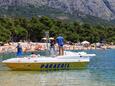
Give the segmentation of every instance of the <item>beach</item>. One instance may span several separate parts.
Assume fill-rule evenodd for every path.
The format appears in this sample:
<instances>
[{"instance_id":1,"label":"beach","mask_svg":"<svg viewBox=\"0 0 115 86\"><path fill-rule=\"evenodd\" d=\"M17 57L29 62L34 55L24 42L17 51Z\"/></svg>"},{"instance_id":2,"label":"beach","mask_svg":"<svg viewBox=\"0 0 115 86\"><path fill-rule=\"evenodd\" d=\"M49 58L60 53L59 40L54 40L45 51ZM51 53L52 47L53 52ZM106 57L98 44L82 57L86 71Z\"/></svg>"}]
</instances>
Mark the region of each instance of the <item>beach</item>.
<instances>
[{"instance_id":1,"label":"beach","mask_svg":"<svg viewBox=\"0 0 115 86\"><path fill-rule=\"evenodd\" d=\"M30 43L26 42L20 42L21 46L22 46L23 52L28 52L39 51L43 51L49 48L50 44L45 43L33 42L28 42ZM65 44L64 46L64 50L84 50L99 49L115 49L115 45L104 45L99 48L98 47L89 45L90 46L77 45L73 45ZM11 52L16 52L17 51L17 47L16 49L18 42L13 42L9 44L7 43L8 44L4 44L4 46L0 46L0 53ZM58 49L58 45L56 43L55 47L57 51Z\"/></svg>"}]
</instances>

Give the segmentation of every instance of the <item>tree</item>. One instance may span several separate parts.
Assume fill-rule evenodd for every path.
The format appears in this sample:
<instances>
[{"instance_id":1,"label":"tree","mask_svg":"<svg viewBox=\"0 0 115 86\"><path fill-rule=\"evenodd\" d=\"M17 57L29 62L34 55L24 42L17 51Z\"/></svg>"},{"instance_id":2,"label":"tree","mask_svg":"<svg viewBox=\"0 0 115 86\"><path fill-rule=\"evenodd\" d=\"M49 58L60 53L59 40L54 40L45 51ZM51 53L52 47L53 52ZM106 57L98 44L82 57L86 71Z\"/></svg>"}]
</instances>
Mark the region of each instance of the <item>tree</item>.
<instances>
[{"instance_id":1,"label":"tree","mask_svg":"<svg viewBox=\"0 0 115 86\"><path fill-rule=\"evenodd\" d=\"M15 38L13 40L15 41L26 40L27 34L27 30L20 26L18 26L14 28L14 36L16 36L12 38Z\"/></svg>"},{"instance_id":2,"label":"tree","mask_svg":"<svg viewBox=\"0 0 115 86\"><path fill-rule=\"evenodd\" d=\"M11 35L10 31L1 26L0 27L0 41L5 42L6 42L10 40Z\"/></svg>"}]
</instances>

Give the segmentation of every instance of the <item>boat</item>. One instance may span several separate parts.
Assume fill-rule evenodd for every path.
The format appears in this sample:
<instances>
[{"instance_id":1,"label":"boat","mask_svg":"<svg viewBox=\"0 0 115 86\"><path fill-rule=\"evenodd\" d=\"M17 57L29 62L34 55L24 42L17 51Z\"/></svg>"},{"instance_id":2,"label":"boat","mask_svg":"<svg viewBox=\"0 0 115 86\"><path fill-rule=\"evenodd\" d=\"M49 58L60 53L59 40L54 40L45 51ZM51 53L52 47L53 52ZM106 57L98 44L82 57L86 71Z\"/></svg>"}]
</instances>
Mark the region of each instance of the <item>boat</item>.
<instances>
[{"instance_id":1,"label":"boat","mask_svg":"<svg viewBox=\"0 0 115 86\"><path fill-rule=\"evenodd\" d=\"M64 51L64 55L62 56L39 56L41 55L29 56L23 57L17 58L19 57L15 58L12 58L2 61L3 65L4 64L12 70L14 70L18 71L18 70L22 71L26 71L30 70L31 71L36 70L34 71L40 70L38 71L47 70L61 70L76 69L81 69L86 68L91 59L91 57L97 56L94 54L88 54L85 52L78 52Z\"/></svg>"},{"instance_id":2,"label":"boat","mask_svg":"<svg viewBox=\"0 0 115 86\"><path fill-rule=\"evenodd\" d=\"M15 71L19 70L24 71L29 70L33 71L33 70L37 71L36 70L42 71L43 70L61 70L76 69L81 69L86 68L88 63L90 62L92 56L93 57L97 55L93 54L88 54L85 52L76 52L68 51L64 51L64 55L60 56L57 54L55 53L58 53L51 49L52 50L50 50L48 44L49 46L49 32L45 32L46 36L45 36L46 38L45 39L47 48L46 52L47 50L47 54L50 51L50 54L46 56L42 56L38 54L39 55L32 55L24 57L20 57L7 59L1 62L3 63L7 66L12 70L17 70Z\"/></svg>"}]
</instances>

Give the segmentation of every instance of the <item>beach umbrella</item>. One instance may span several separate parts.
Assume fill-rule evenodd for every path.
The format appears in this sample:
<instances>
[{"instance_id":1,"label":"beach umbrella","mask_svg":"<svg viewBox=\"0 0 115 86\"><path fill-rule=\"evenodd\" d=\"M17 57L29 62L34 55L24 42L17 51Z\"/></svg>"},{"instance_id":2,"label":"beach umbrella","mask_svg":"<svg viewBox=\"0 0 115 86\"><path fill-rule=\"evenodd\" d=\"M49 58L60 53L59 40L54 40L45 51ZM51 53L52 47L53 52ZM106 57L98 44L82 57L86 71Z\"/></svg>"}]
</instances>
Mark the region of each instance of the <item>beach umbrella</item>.
<instances>
[{"instance_id":1,"label":"beach umbrella","mask_svg":"<svg viewBox=\"0 0 115 86\"><path fill-rule=\"evenodd\" d=\"M82 45L86 44L90 44L90 42L86 41L84 41L80 44L84 44Z\"/></svg>"},{"instance_id":2,"label":"beach umbrella","mask_svg":"<svg viewBox=\"0 0 115 86\"><path fill-rule=\"evenodd\" d=\"M96 42L96 46L100 46L102 44L98 42L97 44Z\"/></svg>"},{"instance_id":3,"label":"beach umbrella","mask_svg":"<svg viewBox=\"0 0 115 86\"><path fill-rule=\"evenodd\" d=\"M48 39L44 37L43 39L42 37L42 40L46 40Z\"/></svg>"},{"instance_id":4,"label":"beach umbrella","mask_svg":"<svg viewBox=\"0 0 115 86\"><path fill-rule=\"evenodd\" d=\"M54 40L54 38L52 37L48 38L51 40Z\"/></svg>"},{"instance_id":5,"label":"beach umbrella","mask_svg":"<svg viewBox=\"0 0 115 86\"><path fill-rule=\"evenodd\" d=\"M51 37L48 39L52 40L55 38ZM47 38L42 38L42 40L47 40Z\"/></svg>"}]
</instances>

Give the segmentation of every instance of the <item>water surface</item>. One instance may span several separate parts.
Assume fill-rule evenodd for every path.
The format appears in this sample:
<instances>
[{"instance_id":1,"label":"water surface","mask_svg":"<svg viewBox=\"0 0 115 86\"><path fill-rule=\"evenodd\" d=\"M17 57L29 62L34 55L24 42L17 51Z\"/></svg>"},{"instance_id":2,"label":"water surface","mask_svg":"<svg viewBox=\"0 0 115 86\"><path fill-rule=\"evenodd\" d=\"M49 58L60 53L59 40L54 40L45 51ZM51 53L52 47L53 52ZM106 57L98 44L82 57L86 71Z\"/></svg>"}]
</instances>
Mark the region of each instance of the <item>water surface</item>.
<instances>
[{"instance_id":1,"label":"water surface","mask_svg":"<svg viewBox=\"0 0 115 86\"><path fill-rule=\"evenodd\" d=\"M46 71L42 72L36 71L8 71L6 67L2 65L0 65L0 86L115 86L115 50L113 49L110 49L106 50L89 50L85 52L91 53L95 53L97 56L91 59L91 61L87 68L88 69L80 70L70 70L52 71ZM15 55L13 54L9 56L9 54L6 54L1 56L1 60L13 57ZM78 52L77 50L73 52Z\"/></svg>"}]
</instances>

